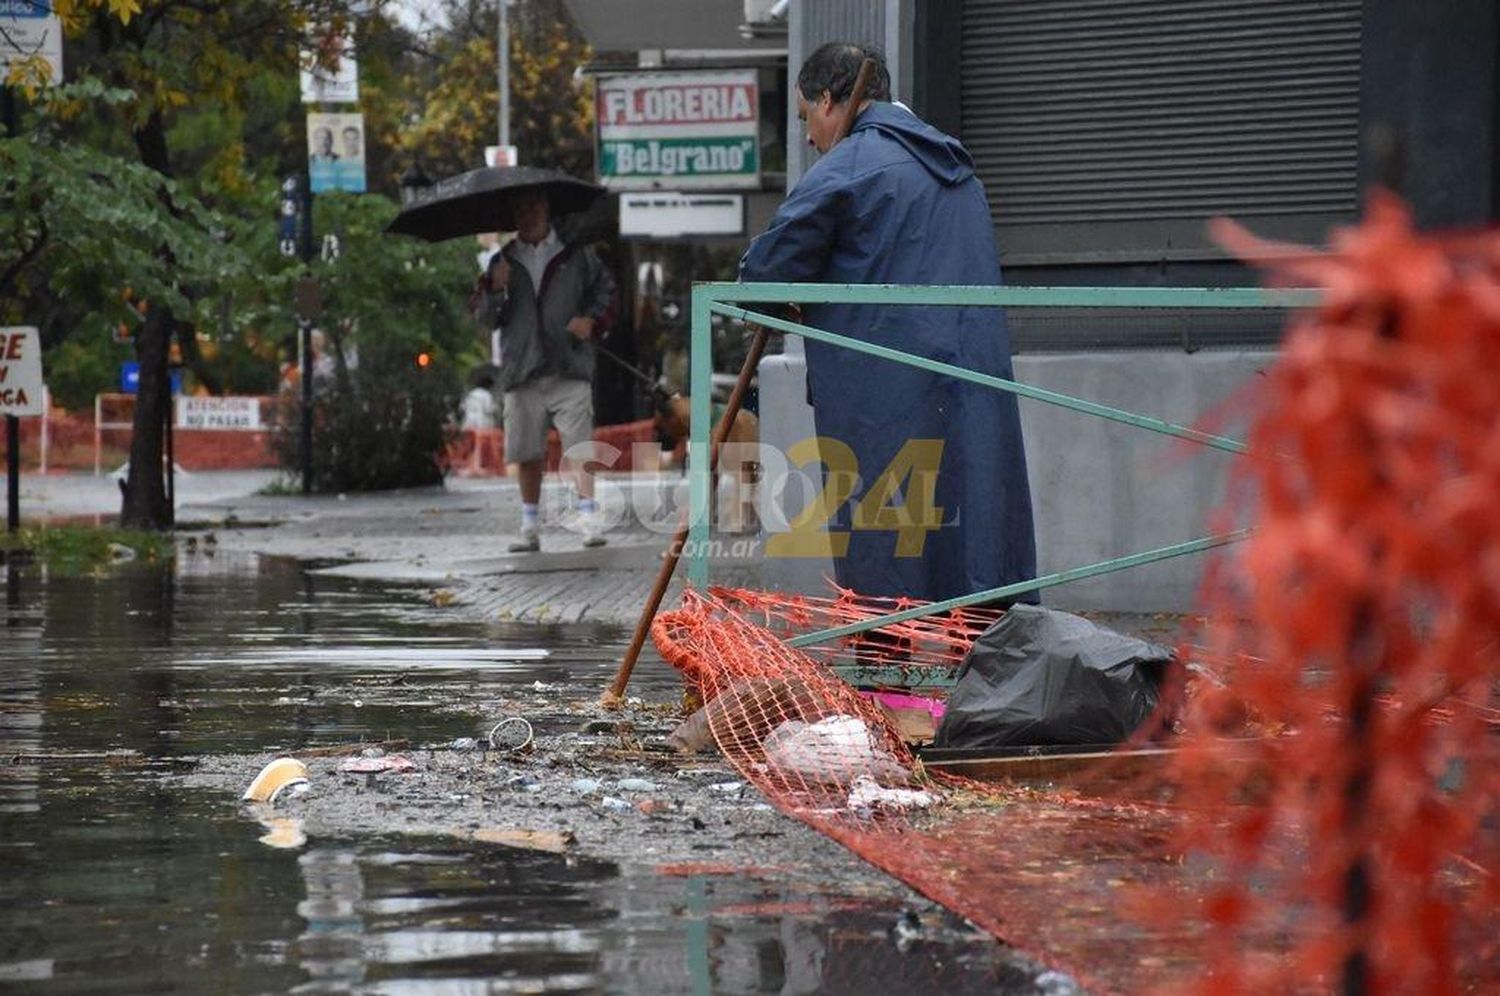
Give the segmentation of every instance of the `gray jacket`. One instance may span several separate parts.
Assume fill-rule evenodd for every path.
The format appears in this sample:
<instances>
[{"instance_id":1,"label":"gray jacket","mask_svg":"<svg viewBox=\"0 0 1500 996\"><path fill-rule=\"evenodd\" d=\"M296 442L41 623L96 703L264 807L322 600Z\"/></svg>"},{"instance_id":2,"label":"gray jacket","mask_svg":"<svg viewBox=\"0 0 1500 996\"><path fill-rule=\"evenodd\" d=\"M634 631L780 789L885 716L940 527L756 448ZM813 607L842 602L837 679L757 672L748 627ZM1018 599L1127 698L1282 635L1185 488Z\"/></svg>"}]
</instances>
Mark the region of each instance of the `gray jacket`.
<instances>
[{"instance_id":1,"label":"gray jacket","mask_svg":"<svg viewBox=\"0 0 1500 996\"><path fill-rule=\"evenodd\" d=\"M566 379L593 380L595 343L577 338L565 328L572 317L583 316L595 319L597 335L610 312L614 281L594 251L576 243L568 245L547 265L538 293L525 266L513 256L513 243L502 250L510 269L508 289L502 294L480 293L477 313L482 324L501 329L501 361L498 388L503 391L512 390L549 373Z\"/></svg>"}]
</instances>

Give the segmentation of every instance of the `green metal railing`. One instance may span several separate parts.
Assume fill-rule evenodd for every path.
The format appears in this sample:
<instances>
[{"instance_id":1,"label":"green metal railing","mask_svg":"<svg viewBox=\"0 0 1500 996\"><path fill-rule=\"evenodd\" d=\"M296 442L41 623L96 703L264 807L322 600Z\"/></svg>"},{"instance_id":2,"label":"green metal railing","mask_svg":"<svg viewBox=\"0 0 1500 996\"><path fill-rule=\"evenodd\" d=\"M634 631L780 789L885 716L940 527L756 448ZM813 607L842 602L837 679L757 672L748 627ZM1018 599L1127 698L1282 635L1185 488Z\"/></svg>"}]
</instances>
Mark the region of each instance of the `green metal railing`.
<instances>
[{"instance_id":1,"label":"green metal railing","mask_svg":"<svg viewBox=\"0 0 1500 996\"><path fill-rule=\"evenodd\" d=\"M1236 453L1245 452L1243 442L968 369L755 311L742 305L835 303L934 306L981 306L1041 308L1219 310L1283 310L1310 306L1318 301L1317 291L1295 290L1164 288L1106 288L700 283L692 291L690 398L691 409L688 568L688 583L700 588L708 584L710 521L709 443L711 431L712 315L734 318L1065 408ZM1149 550L797 637L790 644L805 646L842 638L893 623L971 605L1009 599L1044 588L1201 551L1245 537L1243 530Z\"/></svg>"}]
</instances>

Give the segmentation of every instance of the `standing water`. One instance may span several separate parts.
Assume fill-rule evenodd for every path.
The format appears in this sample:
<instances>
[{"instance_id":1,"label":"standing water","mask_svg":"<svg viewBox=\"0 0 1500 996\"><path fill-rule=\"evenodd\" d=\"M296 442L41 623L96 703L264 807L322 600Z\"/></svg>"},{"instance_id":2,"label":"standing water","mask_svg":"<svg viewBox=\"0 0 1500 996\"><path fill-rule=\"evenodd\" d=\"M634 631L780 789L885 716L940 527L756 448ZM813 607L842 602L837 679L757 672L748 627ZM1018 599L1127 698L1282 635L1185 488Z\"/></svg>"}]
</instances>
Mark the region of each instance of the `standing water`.
<instances>
[{"instance_id":1,"label":"standing water","mask_svg":"<svg viewBox=\"0 0 1500 996\"><path fill-rule=\"evenodd\" d=\"M465 994L524 992L994 992L1016 977L998 946L956 931L914 945L898 943L899 900L784 884L771 875L680 877L577 855L561 856L430 837L368 836L277 850L258 842L264 829L227 793L183 785L196 758L399 737L426 744L472 735L484 703L537 680L601 688L624 635L612 629L504 627L460 623L428 606L419 592L321 578L288 561L249 559L233 564L191 558L175 566L66 577L9 568L0 664L0 990L21 992L358 993ZM659 671L641 686L665 695L669 676Z\"/></svg>"}]
</instances>

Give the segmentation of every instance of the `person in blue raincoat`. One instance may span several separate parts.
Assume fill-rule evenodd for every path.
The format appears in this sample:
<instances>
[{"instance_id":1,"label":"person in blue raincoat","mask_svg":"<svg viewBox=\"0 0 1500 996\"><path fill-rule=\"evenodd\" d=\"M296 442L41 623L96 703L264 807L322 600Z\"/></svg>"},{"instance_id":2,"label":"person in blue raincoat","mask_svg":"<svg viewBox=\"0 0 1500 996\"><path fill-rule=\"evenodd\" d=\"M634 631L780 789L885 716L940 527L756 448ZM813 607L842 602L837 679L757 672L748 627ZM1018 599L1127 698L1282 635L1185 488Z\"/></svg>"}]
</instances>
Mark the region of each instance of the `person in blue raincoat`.
<instances>
[{"instance_id":1,"label":"person in blue raincoat","mask_svg":"<svg viewBox=\"0 0 1500 996\"><path fill-rule=\"evenodd\" d=\"M828 524L838 584L866 595L941 600L1035 577L1035 542L1025 455L1015 396L827 344L806 341L809 384L829 500L847 497ZM811 143L824 155L798 181L764 233L754 239L740 263L741 281L997 286L1001 281L997 247L983 187L962 144L890 101L888 72L879 54L855 45L833 42L816 50L799 71L796 100ZM1009 379L1013 377L1005 315L995 308L822 304L804 306L804 324ZM861 63L868 55L877 67L848 138L836 140Z\"/></svg>"}]
</instances>

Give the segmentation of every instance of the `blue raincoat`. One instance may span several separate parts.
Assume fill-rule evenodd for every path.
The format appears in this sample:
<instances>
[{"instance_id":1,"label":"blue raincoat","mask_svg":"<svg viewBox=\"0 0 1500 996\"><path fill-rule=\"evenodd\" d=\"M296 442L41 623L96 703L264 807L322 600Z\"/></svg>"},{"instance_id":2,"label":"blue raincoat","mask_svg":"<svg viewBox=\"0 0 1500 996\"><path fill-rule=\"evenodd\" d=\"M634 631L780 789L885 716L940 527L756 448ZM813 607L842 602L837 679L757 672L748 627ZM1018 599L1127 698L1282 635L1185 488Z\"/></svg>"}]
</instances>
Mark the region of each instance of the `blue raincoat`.
<instances>
[{"instance_id":1,"label":"blue raincoat","mask_svg":"<svg viewBox=\"0 0 1500 996\"><path fill-rule=\"evenodd\" d=\"M847 443L857 461L858 482L827 528L850 537L846 553L834 559L838 583L862 594L939 600L1035 577L1034 531L1025 456L1015 396L811 340L806 343L810 395L819 436ZM740 263L741 281L956 285L999 285L1002 276L985 194L964 146L899 106L875 102L860 115L851 132L803 175L764 233L754 239ZM1006 378L1012 378L1009 338L1001 309L828 304L804 306L805 324ZM825 484L836 499L835 484L825 451ZM923 474L938 453L935 483ZM901 529L901 525L942 523L936 529Z\"/></svg>"}]
</instances>

